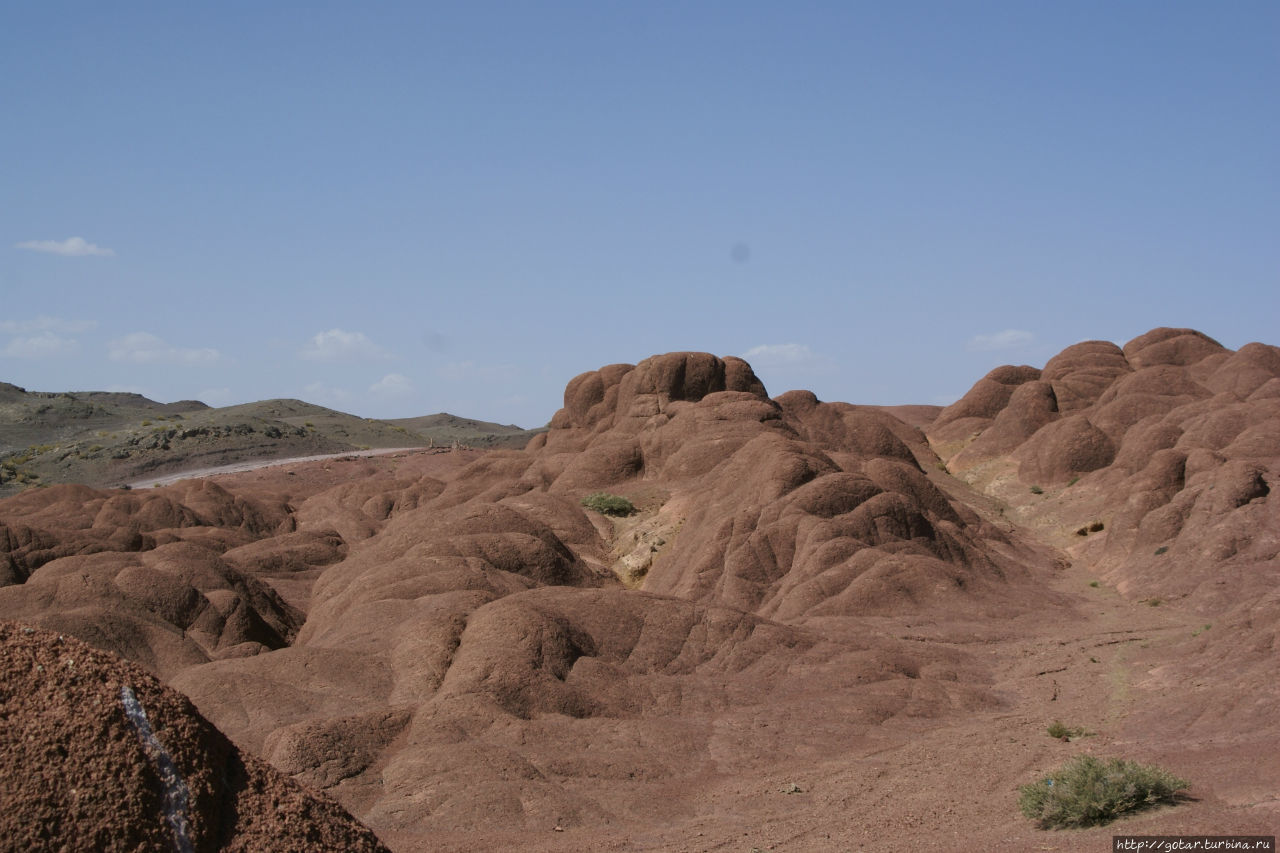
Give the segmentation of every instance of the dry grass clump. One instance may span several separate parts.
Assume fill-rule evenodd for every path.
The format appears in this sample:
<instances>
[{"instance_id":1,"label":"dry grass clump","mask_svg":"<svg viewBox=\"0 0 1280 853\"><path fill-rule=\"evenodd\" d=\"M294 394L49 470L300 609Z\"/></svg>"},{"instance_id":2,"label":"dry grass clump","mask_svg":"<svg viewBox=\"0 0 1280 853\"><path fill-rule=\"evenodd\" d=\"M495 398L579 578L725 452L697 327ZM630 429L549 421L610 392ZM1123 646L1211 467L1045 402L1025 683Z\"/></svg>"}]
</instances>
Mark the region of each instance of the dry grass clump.
<instances>
[{"instance_id":1,"label":"dry grass clump","mask_svg":"<svg viewBox=\"0 0 1280 853\"><path fill-rule=\"evenodd\" d=\"M1071 727L1067 726L1059 720L1055 720L1046 730L1049 735L1056 739L1069 739L1089 736L1093 733L1083 727Z\"/></svg>"}]
</instances>

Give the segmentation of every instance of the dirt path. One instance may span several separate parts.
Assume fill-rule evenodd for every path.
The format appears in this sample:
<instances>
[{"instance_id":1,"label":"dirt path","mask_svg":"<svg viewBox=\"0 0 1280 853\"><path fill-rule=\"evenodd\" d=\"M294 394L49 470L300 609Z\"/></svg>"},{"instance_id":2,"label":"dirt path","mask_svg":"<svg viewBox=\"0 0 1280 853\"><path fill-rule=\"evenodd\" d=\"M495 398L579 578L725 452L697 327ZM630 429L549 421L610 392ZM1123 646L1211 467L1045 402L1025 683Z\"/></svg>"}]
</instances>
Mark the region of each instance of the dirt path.
<instances>
[{"instance_id":1,"label":"dirt path","mask_svg":"<svg viewBox=\"0 0 1280 853\"><path fill-rule=\"evenodd\" d=\"M131 488L146 488L170 485L182 480L202 478L250 471L268 467L290 465L352 457L370 457L425 449L421 447L402 447L400 448L381 448L366 450L356 450L339 453L296 457L250 460L220 466L192 469L134 481L127 485Z\"/></svg>"}]
</instances>

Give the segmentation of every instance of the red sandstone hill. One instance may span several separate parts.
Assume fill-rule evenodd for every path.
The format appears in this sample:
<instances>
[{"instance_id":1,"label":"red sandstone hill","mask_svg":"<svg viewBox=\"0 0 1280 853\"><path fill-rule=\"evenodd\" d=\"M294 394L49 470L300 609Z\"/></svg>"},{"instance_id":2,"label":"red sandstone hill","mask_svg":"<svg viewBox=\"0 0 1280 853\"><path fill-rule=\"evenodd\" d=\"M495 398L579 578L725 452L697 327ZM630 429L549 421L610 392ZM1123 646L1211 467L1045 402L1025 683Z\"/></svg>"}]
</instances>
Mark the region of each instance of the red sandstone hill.
<instances>
[{"instance_id":1,"label":"red sandstone hill","mask_svg":"<svg viewBox=\"0 0 1280 853\"><path fill-rule=\"evenodd\" d=\"M495 849L518 840L530 849L723 849L734 844L820 850L875 841L902 850L929 841L943 849L1024 849L1038 831L1015 813L1012 789L1063 756L1041 732L1054 714L1082 715L1099 736L1066 748L1158 755L1201 784L1195 804L1140 817L1131 825L1164 832L1196 820L1197 831L1274 827L1277 801L1253 795L1280 778L1275 761L1228 779L1229 761L1280 730L1274 698L1277 520L1267 484L1276 476L1280 351L1255 343L1233 353L1195 332L1159 329L1127 345L1079 344L1037 368L999 367L933 420L913 408L909 423L882 408L825 402L802 390L771 398L746 361L680 352L587 372L568 383L563 407L527 448L336 462L124 493L60 485L0 501L0 617L46 626L143 664L187 697L240 748L334 797L396 849ZM601 490L630 497L638 512L613 518L582 508L582 497ZM1081 573L1121 592L1095 601ZM1191 679L1199 693L1175 702L1166 689ZM1226 691L1248 689L1260 700L1243 707ZM1073 835L1085 849L1111 830ZM1193 639L1186 625L1213 622Z\"/></svg>"}]
</instances>

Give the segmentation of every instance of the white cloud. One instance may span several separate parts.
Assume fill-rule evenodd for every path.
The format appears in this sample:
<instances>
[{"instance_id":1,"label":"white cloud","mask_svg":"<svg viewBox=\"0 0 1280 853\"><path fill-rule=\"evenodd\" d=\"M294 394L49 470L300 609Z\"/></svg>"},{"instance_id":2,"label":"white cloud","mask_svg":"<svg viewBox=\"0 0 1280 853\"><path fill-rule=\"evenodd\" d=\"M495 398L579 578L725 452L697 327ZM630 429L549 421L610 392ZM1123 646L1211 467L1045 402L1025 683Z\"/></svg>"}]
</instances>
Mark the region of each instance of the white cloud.
<instances>
[{"instance_id":1,"label":"white cloud","mask_svg":"<svg viewBox=\"0 0 1280 853\"><path fill-rule=\"evenodd\" d=\"M471 360L461 362L449 362L435 369L435 373L442 379L452 382L485 382L504 381L513 376L516 371L514 366L506 365L490 366L478 365Z\"/></svg>"},{"instance_id":2,"label":"white cloud","mask_svg":"<svg viewBox=\"0 0 1280 853\"><path fill-rule=\"evenodd\" d=\"M970 339L966 348L971 351L987 351L1018 348L1031 344L1035 339L1033 333L1023 330L1008 329L995 333L977 335Z\"/></svg>"},{"instance_id":3,"label":"white cloud","mask_svg":"<svg viewBox=\"0 0 1280 853\"><path fill-rule=\"evenodd\" d=\"M745 352L743 358L754 365L773 366L801 364L815 360L817 356L807 345L788 343L755 346Z\"/></svg>"},{"instance_id":4,"label":"white cloud","mask_svg":"<svg viewBox=\"0 0 1280 853\"><path fill-rule=\"evenodd\" d=\"M44 315L40 315L33 319L27 320L0 320L0 332L11 334L30 334L38 332L51 332L65 334L73 334L85 331L96 326L96 321L70 320Z\"/></svg>"},{"instance_id":5,"label":"white cloud","mask_svg":"<svg viewBox=\"0 0 1280 853\"><path fill-rule=\"evenodd\" d=\"M400 395L409 393L413 388L411 380L407 377L398 373L391 373L374 383L369 390L374 393L392 395Z\"/></svg>"},{"instance_id":6,"label":"white cloud","mask_svg":"<svg viewBox=\"0 0 1280 853\"><path fill-rule=\"evenodd\" d=\"M333 405L344 405L352 399L352 394L344 389L326 385L316 380L304 387L305 399L309 402L315 402Z\"/></svg>"},{"instance_id":7,"label":"white cloud","mask_svg":"<svg viewBox=\"0 0 1280 853\"><path fill-rule=\"evenodd\" d=\"M78 343L73 339L61 337L49 331L44 331L37 334L11 339L3 350L3 355L16 358L37 359L72 354L78 350Z\"/></svg>"},{"instance_id":8,"label":"white cloud","mask_svg":"<svg viewBox=\"0 0 1280 853\"><path fill-rule=\"evenodd\" d=\"M158 363L188 365L209 365L218 362L221 358L219 351L212 348L181 348L172 346L157 336L146 332L137 332L112 340L108 345L109 357L114 361L142 364Z\"/></svg>"},{"instance_id":9,"label":"white cloud","mask_svg":"<svg viewBox=\"0 0 1280 853\"><path fill-rule=\"evenodd\" d=\"M329 362L361 360L382 359L390 357L390 353L372 341L361 332L348 332L337 328L317 333L299 353L301 357L308 360Z\"/></svg>"},{"instance_id":10,"label":"white cloud","mask_svg":"<svg viewBox=\"0 0 1280 853\"><path fill-rule=\"evenodd\" d=\"M47 240L26 241L15 244L15 248L23 249L66 256L114 256L114 250L97 246L79 237L70 237L63 241Z\"/></svg>"}]
</instances>

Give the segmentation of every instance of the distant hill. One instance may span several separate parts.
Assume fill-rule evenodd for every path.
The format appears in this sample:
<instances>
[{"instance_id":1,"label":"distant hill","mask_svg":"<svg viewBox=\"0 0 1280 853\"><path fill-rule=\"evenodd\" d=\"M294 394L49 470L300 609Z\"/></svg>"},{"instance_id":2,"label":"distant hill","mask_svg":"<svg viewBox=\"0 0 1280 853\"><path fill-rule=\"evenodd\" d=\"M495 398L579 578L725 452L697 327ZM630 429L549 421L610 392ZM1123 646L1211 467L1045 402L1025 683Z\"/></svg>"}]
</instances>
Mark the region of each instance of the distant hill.
<instances>
[{"instance_id":1,"label":"distant hill","mask_svg":"<svg viewBox=\"0 0 1280 853\"><path fill-rule=\"evenodd\" d=\"M390 419L386 422L419 434L431 437L436 444L455 441L474 447L500 447L523 448L532 436L545 430L527 430L515 425L506 425L476 420L445 413L439 413L415 418Z\"/></svg>"},{"instance_id":2,"label":"distant hill","mask_svg":"<svg viewBox=\"0 0 1280 853\"><path fill-rule=\"evenodd\" d=\"M0 496L34 485L74 482L97 486L114 485L155 475L258 459L270 459L377 448L459 445L475 447L522 447L537 431L473 420L443 413L416 418L385 420L364 418L294 399L274 399L216 409L196 400L161 403L137 394L112 392L33 392L8 383L0 383Z\"/></svg>"}]
</instances>

